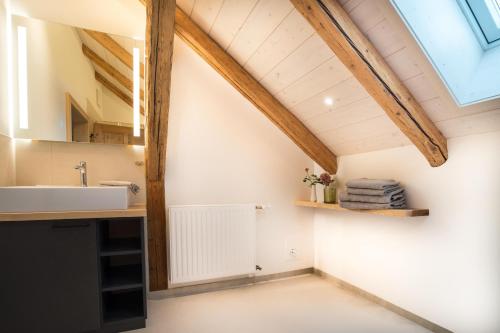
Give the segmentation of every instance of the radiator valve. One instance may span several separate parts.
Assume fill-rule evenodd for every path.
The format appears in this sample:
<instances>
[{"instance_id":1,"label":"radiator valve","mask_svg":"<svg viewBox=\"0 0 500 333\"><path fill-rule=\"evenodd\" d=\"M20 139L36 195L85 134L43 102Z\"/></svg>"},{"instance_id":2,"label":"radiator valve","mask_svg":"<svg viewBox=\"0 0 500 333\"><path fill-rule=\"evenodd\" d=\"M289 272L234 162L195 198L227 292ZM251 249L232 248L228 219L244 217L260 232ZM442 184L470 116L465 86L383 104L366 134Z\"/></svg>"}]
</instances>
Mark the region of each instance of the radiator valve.
<instances>
[{"instance_id":1,"label":"radiator valve","mask_svg":"<svg viewBox=\"0 0 500 333\"><path fill-rule=\"evenodd\" d=\"M261 271L262 269L262 267L258 265L256 265L256 270Z\"/></svg>"}]
</instances>

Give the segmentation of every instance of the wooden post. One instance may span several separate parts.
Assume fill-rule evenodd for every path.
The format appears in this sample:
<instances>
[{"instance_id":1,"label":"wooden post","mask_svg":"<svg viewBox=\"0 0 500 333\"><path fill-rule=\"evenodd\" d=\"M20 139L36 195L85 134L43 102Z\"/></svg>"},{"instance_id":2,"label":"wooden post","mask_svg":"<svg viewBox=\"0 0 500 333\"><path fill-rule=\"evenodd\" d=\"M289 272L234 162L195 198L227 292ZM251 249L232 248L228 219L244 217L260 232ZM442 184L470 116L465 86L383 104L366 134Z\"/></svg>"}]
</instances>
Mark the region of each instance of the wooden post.
<instances>
[{"instance_id":1,"label":"wooden post","mask_svg":"<svg viewBox=\"0 0 500 333\"><path fill-rule=\"evenodd\" d=\"M165 171L169 105L174 29L174 22L176 7L175 0L146 0L147 16L146 46L147 64L147 94L146 98L147 112L146 147L145 151L146 163L147 211L149 275L150 290L153 291L168 289L167 246L167 228L165 190Z\"/></svg>"}]
</instances>

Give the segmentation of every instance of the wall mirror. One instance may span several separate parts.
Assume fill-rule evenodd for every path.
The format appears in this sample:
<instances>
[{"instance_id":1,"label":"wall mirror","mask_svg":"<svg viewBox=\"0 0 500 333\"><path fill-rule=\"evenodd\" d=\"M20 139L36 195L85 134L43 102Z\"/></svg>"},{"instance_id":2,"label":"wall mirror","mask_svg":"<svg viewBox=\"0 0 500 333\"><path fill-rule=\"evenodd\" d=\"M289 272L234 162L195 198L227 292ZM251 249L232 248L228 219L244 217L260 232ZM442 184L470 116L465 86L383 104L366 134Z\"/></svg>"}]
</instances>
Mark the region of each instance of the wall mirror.
<instances>
[{"instance_id":1,"label":"wall mirror","mask_svg":"<svg viewBox=\"0 0 500 333\"><path fill-rule=\"evenodd\" d=\"M27 17L12 16L13 105L14 109L15 137L28 139L73 142L144 145L144 42L133 39Z\"/></svg>"}]
</instances>

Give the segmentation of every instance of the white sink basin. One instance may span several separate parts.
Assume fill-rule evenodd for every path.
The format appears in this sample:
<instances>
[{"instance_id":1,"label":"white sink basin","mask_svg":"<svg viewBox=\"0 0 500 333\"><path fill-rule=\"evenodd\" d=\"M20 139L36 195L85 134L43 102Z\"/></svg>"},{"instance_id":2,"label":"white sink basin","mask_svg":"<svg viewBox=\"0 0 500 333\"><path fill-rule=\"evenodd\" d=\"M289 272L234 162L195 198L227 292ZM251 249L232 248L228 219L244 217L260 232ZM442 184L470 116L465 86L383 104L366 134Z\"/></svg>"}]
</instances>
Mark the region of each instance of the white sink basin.
<instances>
[{"instance_id":1,"label":"white sink basin","mask_svg":"<svg viewBox=\"0 0 500 333\"><path fill-rule=\"evenodd\" d=\"M34 212L77 211L113 210L128 209L128 187L80 187L58 186L16 186L14 187L0 187L0 212Z\"/></svg>"}]
</instances>

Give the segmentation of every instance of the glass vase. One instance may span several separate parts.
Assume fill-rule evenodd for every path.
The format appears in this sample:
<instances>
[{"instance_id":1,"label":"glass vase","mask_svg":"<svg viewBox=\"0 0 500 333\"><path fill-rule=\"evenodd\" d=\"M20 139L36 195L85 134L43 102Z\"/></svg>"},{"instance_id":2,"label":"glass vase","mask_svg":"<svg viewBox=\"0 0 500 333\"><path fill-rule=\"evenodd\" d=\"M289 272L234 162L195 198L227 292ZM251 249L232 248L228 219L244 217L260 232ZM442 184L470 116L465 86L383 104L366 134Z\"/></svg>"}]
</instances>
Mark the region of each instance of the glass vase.
<instances>
[{"instance_id":1,"label":"glass vase","mask_svg":"<svg viewBox=\"0 0 500 333\"><path fill-rule=\"evenodd\" d=\"M317 202L316 187L316 185L312 185L311 188L310 201L313 202Z\"/></svg>"},{"instance_id":2,"label":"glass vase","mask_svg":"<svg viewBox=\"0 0 500 333\"><path fill-rule=\"evenodd\" d=\"M334 183L329 184L331 185L325 186L324 187L324 203L330 203L332 204L336 202L336 184Z\"/></svg>"}]
</instances>

